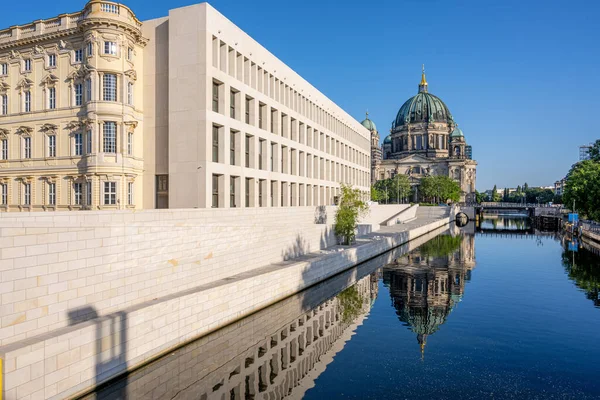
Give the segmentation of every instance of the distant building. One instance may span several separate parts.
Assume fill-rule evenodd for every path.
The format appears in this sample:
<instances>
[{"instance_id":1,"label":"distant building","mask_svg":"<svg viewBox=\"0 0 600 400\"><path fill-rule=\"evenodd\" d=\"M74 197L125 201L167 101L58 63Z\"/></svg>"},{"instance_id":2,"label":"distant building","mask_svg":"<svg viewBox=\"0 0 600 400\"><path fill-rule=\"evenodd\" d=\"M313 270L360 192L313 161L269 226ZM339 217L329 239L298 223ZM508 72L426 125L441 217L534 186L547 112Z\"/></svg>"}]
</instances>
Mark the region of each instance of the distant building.
<instances>
[{"instance_id":1,"label":"distant building","mask_svg":"<svg viewBox=\"0 0 600 400\"><path fill-rule=\"evenodd\" d=\"M465 147L465 151L466 157L467 159L472 160L472 146L470 145L466 145Z\"/></svg>"},{"instance_id":2,"label":"distant building","mask_svg":"<svg viewBox=\"0 0 600 400\"><path fill-rule=\"evenodd\" d=\"M592 147L592 144L591 143L587 145L583 145L579 146L579 161L589 160L590 158L589 152L591 147Z\"/></svg>"},{"instance_id":3,"label":"distant building","mask_svg":"<svg viewBox=\"0 0 600 400\"><path fill-rule=\"evenodd\" d=\"M564 192L565 182L566 184L566 179L564 178L560 180L555 182L553 190L555 195L560 196L562 196Z\"/></svg>"}]
</instances>

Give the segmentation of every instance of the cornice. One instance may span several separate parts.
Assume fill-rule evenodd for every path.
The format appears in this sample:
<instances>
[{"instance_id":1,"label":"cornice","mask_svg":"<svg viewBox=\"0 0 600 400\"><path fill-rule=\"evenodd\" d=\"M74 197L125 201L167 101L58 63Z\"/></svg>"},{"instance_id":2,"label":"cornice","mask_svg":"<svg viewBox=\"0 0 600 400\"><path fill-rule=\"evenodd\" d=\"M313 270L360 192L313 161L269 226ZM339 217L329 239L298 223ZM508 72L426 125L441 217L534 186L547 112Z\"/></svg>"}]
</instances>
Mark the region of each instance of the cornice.
<instances>
[{"instance_id":1,"label":"cornice","mask_svg":"<svg viewBox=\"0 0 600 400\"><path fill-rule=\"evenodd\" d=\"M73 35L81 31L82 30L78 27L72 28L49 33L45 33L38 35L26 38L18 39L5 43L0 44L0 50L7 50L16 47L26 46L34 44L57 39Z\"/></svg>"}]
</instances>

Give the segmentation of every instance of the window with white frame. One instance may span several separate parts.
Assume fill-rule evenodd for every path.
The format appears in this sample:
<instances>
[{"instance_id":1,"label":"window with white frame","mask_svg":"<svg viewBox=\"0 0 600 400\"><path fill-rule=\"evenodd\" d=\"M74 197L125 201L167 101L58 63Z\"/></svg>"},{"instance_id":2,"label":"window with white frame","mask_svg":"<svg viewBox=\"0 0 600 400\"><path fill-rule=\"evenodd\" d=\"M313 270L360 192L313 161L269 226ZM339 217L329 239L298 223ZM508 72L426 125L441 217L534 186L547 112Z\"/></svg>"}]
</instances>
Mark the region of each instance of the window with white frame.
<instances>
[{"instance_id":1,"label":"window with white frame","mask_svg":"<svg viewBox=\"0 0 600 400\"><path fill-rule=\"evenodd\" d=\"M54 68L56 67L56 63L57 59L56 58L56 54L49 54L47 60L47 64L49 68Z\"/></svg>"},{"instance_id":2,"label":"window with white frame","mask_svg":"<svg viewBox=\"0 0 600 400\"><path fill-rule=\"evenodd\" d=\"M29 183L24 183L24 205L31 205L31 184Z\"/></svg>"},{"instance_id":3,"label":"window with white frame","mask_svg":"<svg viewBox=\"0 0 600 400\"><path fill-rule=\"evenodd\" d=\"M116 182L104 182L104 205L116 205Z\"/></svg>"},{"instance_id":4,"label":"window with white frame","mask_svg":"<svg viewBox=\"0 0 600 400\"><path fill-rule=\"evenodd\" d=\"M8 160L8 139L2 139L0 142L1 143L0 154L0 159L4 160Z\"/></svg>"},{"instance_id":5,"label":"window with white frame","mask_svg":"<svg viewBox=\"0 0 600 400\"><path fill-rule=\"evenodd\" d=\"M86 134L86 152L87 154L91 154L92 152L92 131L90 130L88 130Z\"/></svg>"},{"instance_id":6,"label":"window with white frame","mask_svg":"<svg viewBox=\"0 0 600 400\"><path fill-rule=\"evenodd\" d=\"M25 91L24 94L24 108L25 112L31 112L31 92L29 91Z\"/></svg>"},{"instance_id":7,"label":"window with white frame","mask_svg":"<svg viewBox=\"0 0 600 400\"><path fill-rule=\"evenodd\" d=\"M83 60L83 49L77 49L74 51L74 55L75 63L81 63Z\"/></svg>"},{"instance_id":8,"label":"window with white frame","mask_svg":"<svg viewBox=\"0 0 600 400\"><path fill-rule=\"evenodd\" d=\"M4 183L2 184L0 184L0 204L5 205L9 204L8 203L8 184Z\"/></svg>"},{"instance_id":9,"label":"window with white frame","mask_svg":"<svg viewBox=\"0 0 600 400\"><path fill-rule=\"evenodd\" d=\"M0 75L8 75L8 65L7 63L4 63L0 64Z\"/></svg>"},{"instance_id":10,"label":"window with white frame","mask_svg":"<svg viewBox=\"0 0 600 400\"><path fill-rule=\"evenodd\" d=\"M77 205L81 205L82 203L82 183L74 183L73 186L74 200L74 204Z\"/></svg>"},{"instance_id":11,"label":"window with white frame","mask_svg":"<svg viewBox=\"0 0 600 400\"><path fill-rule=\"evenodd\" d=\"M83 86L81 83L77 83L74 87L75 93L75 105L77 106L81 106L83 103Z\"/></svg>"},{"instance_id":12,"label":"window with white frame","mask_svg":"<svg viewBox=\"0 0 600 400\"><path fill-rule=\"evenodd\" d=\"M86 182L86 205L91 206L92 204L92 182Z\"/></svg>"},{"instance_id":13,"label":"window with white frame","mask_svg":"<svg viewBox=\"0 0 600 400\"><path fill-rule=\"evenodd\" d=\"M103 101L117 101L117 76L114 74L105 74L103 77Z\"/></svg>"},{"instance_id":14,"label":"window with white frame","mask_svg":"<svg viewBox=\"0 0 600 400\"><path fill-rule=\"evenodd\" d=\"M103 126L103 152L108 153L116 153L116 122L105 122Z\"/></svg>"},{"instance_id":15,"label":"window with white frame","mask_svg":"<svg viewBox=\"0 0 600 400\"><path fill-rule=\"evenodd\" d=\"M49 88L48 95L48 108L51 109L55 109L56 107L56 88L52 87L53 88Z\"/></svg>"},{"instance_id":16,"label":"window with white frame","mask_svg":"<svg viewBox=\"0 0 600 400\"><path fill-rule=\"evenodd\" d=\"M5 94L0 96L0 111L2 115L7 115L8 113L8 95Z\"/></svg>"},{"instance_id":17,"label":"window with white frame","mask_svg":"<svg viewBox=\"0 0 600 400\"><path fill-rule=\"evenodd\" d=\"M31 158L31 137L28 136L23 138L24 155L23 159L24 158L28 159Z\"/></svg>"},{"instance_id":18,"label":"window with white frame","mask_svg":"<svg viewBox=\"0 0 600 400\"><path fill-rule=\"evenodd\" d=\"M106 41L104 43L104 54L117 56L117 44L116 42Z\"/></svg>"},{"instance_id":19,"label":"window with white frame","mask_svg":"<svg viewBox=\"0 0 600 400\"><path fill-rule=\"evenodd\" d=\"M52 182L48 182L48 204L51 205L56 205L56 183Z\"/></svg>"},{"instance_id":20,"label":"window with white frame","mask_svg":"<svg viewBox=\"0 0 600 400\"><path fill-rule=\"evenodd\" d=\"M129 105L133 105L133 84L132 82L128 82L127 87L127 104Z\"/></svg>"},{"instance_id":21,"label":"window with white frame","mask_svg":"<svg viewBox=\"0 0 600 400\"><path fill-rule=\"evenodd\" d=\"M83 155L83 134L81 133L77 133L74 135L75 155L79 156Z\"/></svg>"},{"instance_id":22,"label":"window with white frame","mask_svg":"<svg viewBox=\"0 0 600 400\"><path fill-rule=\"evenodd\" d=\"M128 182L128 205L134 205L134 183L132 182Z\"/></svg>"},{"instance_id":23,"label":"window with white frame","mask_svg":"<svg viewBox=\"0 0 600 400\"><path fill-rule=\"evenodd\" d=\"M133 155L133 133L131 132L129 132L127 136L127 154L129 155Z\"/></svg>"},{"instance_id":24,"label":"window with white frame","mask_svg":"<svg viewBox=\"0 0 600 400\"><path fill-rule=\"evenodd\" d=\"M48 138L48 157L56 157L56 136L54 135L49 135Z\"/></svg>"},{"instance_id":25,"label":"window with white frame","mask_svg":"<svg viewBox=\"0 0 600 400\"><path fill-rule=\"evenodd\" d=\"M88 42L87 45L87 55L88 57L92 57L93 56L93 52L94 48L93 42Z\"/></svg>"},{"instance_id":26,"label":"window with white frame","mask_svg":"<svg viewBox=\"0 0 600 400\"><path fill-rule=\"evenodd\" d=\"M23 61L23 69L26 73L27 72L31 71L31 59L26 59L24 60Z\"/></svg>"},{"instance_id":27,"label":"window with white frame","mask_svg":"<svg viewBox=\"0 0 600 400\"><path fill-rule=\"evenodd\" d=\"M87 78L85 82L86 84L86 101L91 101L92 99L92 82L91 78Z\"/></svg>"},{"instance_id":28,"label":"window with white frame","mask_svg":"<svg viewBox=\"0 0 600 400\"><path fill-rule=\"evenodd\" d=\"M119 14L119 7L117 4L103 3L101 5L101 11L110 13Z\"/></svg>"}]
</instances>

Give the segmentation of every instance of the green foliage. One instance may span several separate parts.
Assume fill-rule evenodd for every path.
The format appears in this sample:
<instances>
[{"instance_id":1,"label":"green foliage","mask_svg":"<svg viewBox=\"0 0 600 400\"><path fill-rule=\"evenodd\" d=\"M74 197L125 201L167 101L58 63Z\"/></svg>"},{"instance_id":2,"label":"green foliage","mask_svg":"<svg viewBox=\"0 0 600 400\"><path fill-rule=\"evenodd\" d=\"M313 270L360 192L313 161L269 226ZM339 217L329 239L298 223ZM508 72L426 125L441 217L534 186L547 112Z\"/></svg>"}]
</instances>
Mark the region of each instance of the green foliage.
<instances>
[{"instance_id":1,"label":"green foliage","mask_svg":"<svg viewBox=\"0 0 600 400\"><path fill-rule=\"evenodd\" d=\"M442 257L450 255L460 248L460 246L463 240L463 236L459 235L455 236L447 235L440 235L427 242L420 246L420 252L423 256L436 257Z\"/></svg>"},{"instance_id":2,"label":"green foliage","mask_svg":"<svg viewBox=\"0 0 600 400\"><path fill-rule=\"evenodd\" d=\"M494 185L492 195L492 200L493 202L497 202L501 201L501 197L499 193L497 193L497 187L498 186Z\"/></svg>"},{"instance_id":3,"label":"green foliage","mask_svg":"<svg viewBox=\"0 0 600 400\"><path fill-rule=\"evenodd\" d=\"M594 302L596 306L600 306L600 259L592 253L585 249L580 248L578 252L573 253L565 249L562 254L562 263L570 279L574 281L577 286L586 292L587 297Z\"/></svg>"},{"instance_id":4,"label":"green foliage","mask_svg":"<svg viewBox=\"0 0 600 400\"><path fill-rule=\"evenodd\" d=\"M379 200L373 200L373 189L372 192L372 201L379 201L387 203L403 203L410 193L410 184L407 176L399 174L394 177L378 181L373 185L376 195Z\"/></svg>"},{"instance_id":5,"label":"green foliage","mask_svg":"<svg viewBox=\"0 0 600 400\"><path fill-rule=\"evenodd\" d=\"M596 162L592 160L587 160L574 164L567 175L563 198L564 204L570 208L575 200L575 209L588 218L593 220L600 221L600 162Z\"/></svg>"},{"instance_id":6,"label":"green foliage","mask_svg":"<svg viewBox=\"0 0 600 400\"><path fill-rule=\"evenodd\" d=\"M563 204L563 197L564 196L556 194L558 195L554 195L553 202L555 204Z\"/></svg>"},{"instance_id":7,"label":"green foliage","mask_svg":"<svg viewBox=\"0 0 600 400\"><path fill-rule=\"evenodd\" d=\"M589 151L590 160L597 162L600 162L600 139L597 139L591 147Z\"/></svg>"},{"instance_id":8,"label":"green foliage","mask_svg":"<svg viewBox=\"0 0 600 400\"><path fill-rule=\"evenodd\" d=\"M378 202L382 202L387 201L386 195L385 191L382 191L377 185L377 181L375 184L371 186L371 201Z\"/></svg>"},{"instance_id":9,"label":"green foliage","mask_svg":"<svg viewBox=\"0 0 600 400\"><path fill-rule=\"evenodd\" d=\"M446 176L428 176L421 179L419 187L419 193L422 199L436 204L440 202L444 202L451 201L456 202L460 200L461 191L458 183L452 179Z\"/></svg>"},{"instance_id":10,"label":"green foliage","mask_svg":"<svg viewBox=\"0 0 600 400\"><path fill-rule=\"evenodd\" d=\"M337 297L339 300L342 311L342 320L345 324L353 321L357 318L361 311L364 299L360 295L355 285L346 289L337 295Z\"/></svg>"},{"instance_id":11,"label":"green foliage","mask_svg":"<svg viewBox=\"0 0 600 400\"><path fill-rule=\"evenodd\" d=\"M338 207L335 216L335 234L343 238L344 240L344 244L350 244L354 238L357 225L359 218L365 215L369 209L368 205L362 200L362 194L360 190L349 185L341 184L341 192Z\"/></svg>"},{"instance_id":12,"label":"green foliage","mask_svg":"<svg viewBox=\"0 0 600 400\"><path fill-rule=\"evenodd\" d=\"M482 201L485 201L485 196L484 194L477 191L475 191L475 195L476 201L477 204L481 204Z\"/></svg>"}]
</instances>

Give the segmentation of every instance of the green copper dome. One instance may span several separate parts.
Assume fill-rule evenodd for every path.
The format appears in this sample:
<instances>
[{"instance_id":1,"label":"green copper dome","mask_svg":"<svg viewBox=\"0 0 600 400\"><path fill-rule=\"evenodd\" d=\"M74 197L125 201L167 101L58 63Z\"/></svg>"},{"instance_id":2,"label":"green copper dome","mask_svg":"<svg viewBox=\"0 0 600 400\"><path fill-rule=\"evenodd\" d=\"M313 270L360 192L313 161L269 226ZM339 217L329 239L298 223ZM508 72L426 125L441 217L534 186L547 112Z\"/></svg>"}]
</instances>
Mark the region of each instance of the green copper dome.
<instances>
[{"instance_id":1,"label":"green copper dome","mask_svg":"<svg viewBox=\"0 0 600 400\"><path fill-rule=\"evenodd\" d=\"M371 131L377 131L375 123L368 118L368 111L366 114L366 118L361 123L364 127Z\"/></svg>"},{"instance_id":2,"label":"green copper dome","mask_svg":"<svg viewBox=\"0 0 600 400\"><path fill-rule=\"evenodd\" d=\"M450 123L454 121L448 108L442 100L436 96L426 92L420 92L405 102L401 107L392 125L392 129L398 129L410 123L429 122L439 122Z\"/></svg>"},{"instance_id":3,"label":"green copper dome","mask_svg":"<svg viewBox=\"0 0 600 400\"><path fill-rule=\"evenodd\" d=\"M391 142L391 136L388 135L384 140L383 143L386 144L391 144L392 140Z\"/></svg>"},{"instance_id":4,"label":"green copper dome","mask_svg":"<svg viewBox=\"0 0 600 400\"><path fill-rule=\"evenodd\" d=\"M450 135L451 138L458 137L464 137L462 130L457 127L456 127Z\"/></svg>"}]
</instances>

